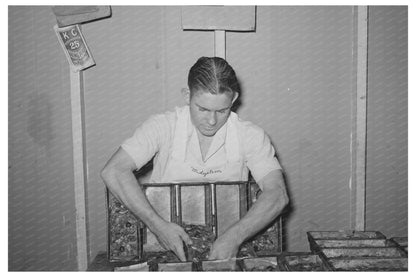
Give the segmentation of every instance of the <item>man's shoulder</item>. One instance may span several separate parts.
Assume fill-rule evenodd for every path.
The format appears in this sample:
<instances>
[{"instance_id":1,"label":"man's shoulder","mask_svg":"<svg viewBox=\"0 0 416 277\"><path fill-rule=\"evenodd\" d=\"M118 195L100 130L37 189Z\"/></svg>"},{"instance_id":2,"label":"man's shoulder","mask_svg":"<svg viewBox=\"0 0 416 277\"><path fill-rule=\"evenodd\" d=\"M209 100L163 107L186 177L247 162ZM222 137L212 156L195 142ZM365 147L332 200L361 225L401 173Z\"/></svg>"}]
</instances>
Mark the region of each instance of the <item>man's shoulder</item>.
<instances>
[{"instance_id":1,"label":"man's shoulder","mask_svg":"<svg viewBox=\"0 0 416 277\"><path fill-rule=\"evenodd\" d=\"M159 125L164 125L164 127L174 127L176 123L178 114L179 112L183 112L185 107L175 107L175 109L163 112L164 113L158 113L153 115L149 117L148 122L151 123Z\"/></svg>"},{"instance_id":2,"label":"man's shoulder","mask_svg":"<svg viewBox=\"0 0 416 277\"><path fill-rule=\"evenodd\" d=\"M263 134L265 130L256 124L250 121L242 119L239 115L233 112L232 112L230 117L231 119L237 127L239 131L244 136L248 134L254 134L252 135L259 134Z\"/></svg>"},{"instance_id":3,"label":"man's shoulder","mask_svg":"<svg viewBox=\"0 0 416 277\"><path fill-rule=\"evenodd\" d=\"M159 141L160 143L169 141L173 136L174 131L176 127L178 109L182 108L176 108L173 110L171 110L160 113L156 113L148 117L144 122L140 123L136 129L135 133L141 136L144 135L149 138Z\"/></svg>"}]
</instances>

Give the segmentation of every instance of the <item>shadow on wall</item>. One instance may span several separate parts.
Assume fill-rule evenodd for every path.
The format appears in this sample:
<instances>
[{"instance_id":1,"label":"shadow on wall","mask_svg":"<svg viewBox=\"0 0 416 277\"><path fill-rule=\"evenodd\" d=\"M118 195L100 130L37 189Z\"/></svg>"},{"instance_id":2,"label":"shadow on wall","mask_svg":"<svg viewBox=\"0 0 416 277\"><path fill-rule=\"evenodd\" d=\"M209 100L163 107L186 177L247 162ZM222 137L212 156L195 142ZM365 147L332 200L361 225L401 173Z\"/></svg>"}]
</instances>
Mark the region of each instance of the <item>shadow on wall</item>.
<instances>
[{"instance_id":1,"label":"shadow on wall","mask_svg":"<svg viewBox=\"0 0 416 277\"><path fill-rule=\"evenodd\" d=\"M29 135L34 141L37 145L48 148L51 146L51 141L53 140L54 136L52 128L52 119L53 113L47 95L41 94L32 93L28 104L27 119L27 131Z\"/></svg>"}]
</instances>

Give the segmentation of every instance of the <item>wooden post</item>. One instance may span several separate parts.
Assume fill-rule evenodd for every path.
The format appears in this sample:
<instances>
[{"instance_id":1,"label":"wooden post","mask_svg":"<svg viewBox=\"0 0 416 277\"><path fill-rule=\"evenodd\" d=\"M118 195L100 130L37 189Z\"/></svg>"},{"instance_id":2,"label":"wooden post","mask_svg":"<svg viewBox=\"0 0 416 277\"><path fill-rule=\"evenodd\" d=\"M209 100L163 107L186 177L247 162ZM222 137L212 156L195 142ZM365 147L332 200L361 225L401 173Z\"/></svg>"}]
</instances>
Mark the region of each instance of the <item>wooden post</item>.
<instances>
[{"instance_id":1,"label":"wooden post","mask_svg":"<svg viewBox=\"0 0 416 277\"><path fill-rule=\"evenodd\" d=\"M358 6L356 10L357 11L356 18L357 35L356 70L356 120L355 124L356 130L356 139L352 138L352 146L355 148L352 162L355 166L352 173L353 181L353 186L355 182L355 195L351 196L356 199L353 203L356 208L351 210L354 214L354 229L362 231L365 230L365 209L366 175L366 155L367 111L367 72L368 38L368 6ZM354 192L354 187L350 189Z\"/></svg>"},{"instance_id":2,"label":"wooden post","mask_svg":"<svg viewBox=\"0 0 416 277\"><path fill-rule=\"evenodd\" d=\"M225 59L226 59L226 34L225 30L215 30L214 32L215 40L214 38L215 50L215 56L218 57Z\"/></svg>"},{"instance_id":3,"label":"wooden post","mask_svg":"<svg viewBox=\"0 0 416 277\"><path fill-rule=\"evenodd\" d=\"M86 206L85 190L86 180L85 172L86 172L85 140L84 135L84 124L83 101L83 72L70 72L71 96L72 128L73 144L74 185L75 194L76 222L77 254L78 270L85 271L88 266L88 246L87 229Z\"/></svg>"}]
</instances>

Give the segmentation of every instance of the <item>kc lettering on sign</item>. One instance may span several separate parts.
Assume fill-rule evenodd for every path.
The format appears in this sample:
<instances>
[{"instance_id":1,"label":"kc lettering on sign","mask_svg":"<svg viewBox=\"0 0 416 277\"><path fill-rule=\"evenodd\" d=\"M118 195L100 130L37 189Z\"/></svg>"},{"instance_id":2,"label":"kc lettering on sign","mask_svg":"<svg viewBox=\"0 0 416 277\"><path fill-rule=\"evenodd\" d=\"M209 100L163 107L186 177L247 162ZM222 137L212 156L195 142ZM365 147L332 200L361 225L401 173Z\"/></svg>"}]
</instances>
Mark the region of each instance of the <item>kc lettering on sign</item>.
<instances>
[{"instance_id":1,"label":"kc lettering on sign","mask_svg":"<svg viewBox=\"0 0 416 277\"><path fill-rule=\"evenodd\" d=\"M72 71L76 72L87 68L95 65L95 61L94 61L90 51L82 34L79 25L66 26L68 27L59 28L58 26L54 26L55 31L69 63Z\"/></svg>"}]
</instances>

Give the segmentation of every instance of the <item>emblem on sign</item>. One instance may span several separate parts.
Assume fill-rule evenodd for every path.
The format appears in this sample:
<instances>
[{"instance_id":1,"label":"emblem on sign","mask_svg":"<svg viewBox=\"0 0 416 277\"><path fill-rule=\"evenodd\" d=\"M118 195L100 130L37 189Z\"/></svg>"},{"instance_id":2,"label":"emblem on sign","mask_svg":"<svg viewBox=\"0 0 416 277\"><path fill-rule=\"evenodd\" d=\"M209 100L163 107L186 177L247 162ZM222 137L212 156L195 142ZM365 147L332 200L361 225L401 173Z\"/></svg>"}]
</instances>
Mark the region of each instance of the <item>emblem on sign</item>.
<instances>
[{"instance_id":1,"label":"emblem on sign","mask_svg":"<svg viewBox=\"0 0 416 277\"><path fill-rule=\"evenodd\" d=\"M92 66L95 65L93 58L79 27L79 25L74 25L60 28L55 24L54 29L63 48L72 71L77 72Z\"/></svg>"}]
</instances>

